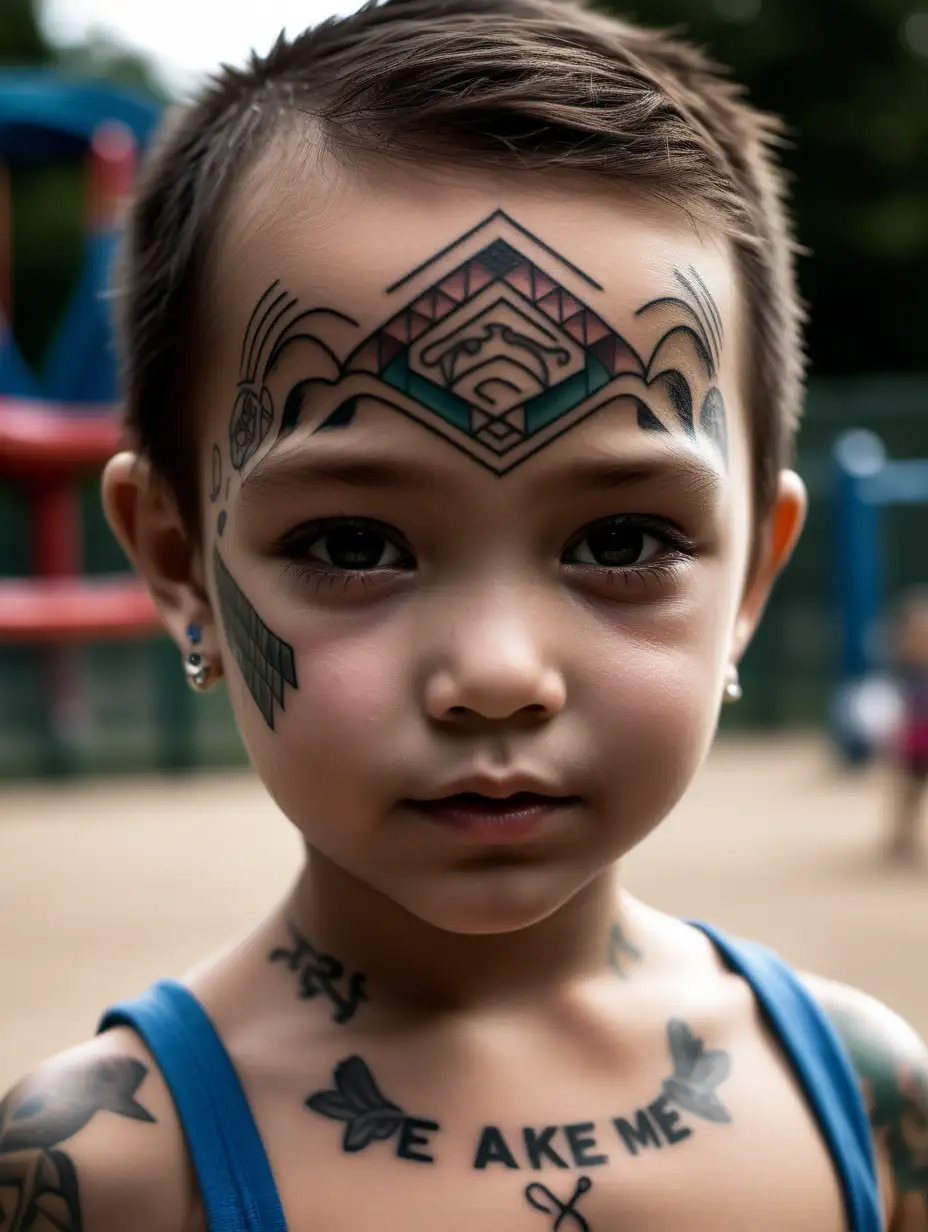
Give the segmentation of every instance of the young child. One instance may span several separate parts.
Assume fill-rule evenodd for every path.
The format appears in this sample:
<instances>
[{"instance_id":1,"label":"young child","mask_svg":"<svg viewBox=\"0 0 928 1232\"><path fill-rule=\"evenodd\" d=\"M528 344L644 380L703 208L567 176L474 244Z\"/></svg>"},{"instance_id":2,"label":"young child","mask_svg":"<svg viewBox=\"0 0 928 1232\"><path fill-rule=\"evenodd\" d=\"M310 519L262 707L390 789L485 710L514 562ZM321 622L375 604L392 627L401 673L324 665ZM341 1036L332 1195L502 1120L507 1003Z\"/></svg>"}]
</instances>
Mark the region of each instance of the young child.
<instances>
[{"instance_id":1,"label":"young child","mask_svg":"<svg viewBox=\"0 0 928 1232\"><path fill-rule=\"evenodd\" d=\"M800 319L773 121L756 113L699 52L673 38L549 0L393 0L280 43L242 70L225 69L165 132L140 183L120 275L130 449L108 465L103 490L110 521L151 589L196 690L224 678L254 767L305 842L306 861L291 894L250 934L188 975L107 1012L96 1038L43 1064L8 1095L0 1122L0 1225L9 1229L99 1232L435 1232L650 1232L928 1230L928 1053L910 1028L864 993L792 971L765 948L652 910L620 889L619 864L681 798L711 744L722 697L738 698L737 664L800 530L806 498L788 463L801 397Z\"/></svg>"},{"instance_id":2,"label":"young child","mask_svg":"<svg viewBox=\"0 0 928 1232\"><path fill-rule=\"evenodd\" d=\"M902 699L902 723L894 759L897 778L894 818L890 846L891 857L909 862L917 853L918 829L928 778L928 589L917 588L906 595L902 604L897 627L896 656L896 674Z\"/></svg>"}]
</instances>

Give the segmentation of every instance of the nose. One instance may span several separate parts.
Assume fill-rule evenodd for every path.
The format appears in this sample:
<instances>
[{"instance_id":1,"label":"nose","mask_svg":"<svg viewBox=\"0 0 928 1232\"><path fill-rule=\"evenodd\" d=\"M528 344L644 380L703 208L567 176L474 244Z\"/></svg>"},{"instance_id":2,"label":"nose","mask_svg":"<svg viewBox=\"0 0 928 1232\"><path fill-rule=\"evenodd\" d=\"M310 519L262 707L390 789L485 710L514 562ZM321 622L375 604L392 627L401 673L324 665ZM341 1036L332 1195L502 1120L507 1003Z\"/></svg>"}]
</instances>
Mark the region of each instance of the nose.
<instances>
[{"instance_id":1,"label":"nose","mask_svg":"<svg viewBox=\"0 0 928 1232\"><path fill-rule=\"evenodd\" d=\"M436 722L464 725L482 722L498 723L518 718L534 724L551 720L566 705L566 685L563 672L546 651L543 630L539 628L541 613L520 612L496 598L479 610L474 604L461 604L450 619L443 621L441 644L427 672L424 690L424 708L429 718Z\"/></svg>"}]
</instances>

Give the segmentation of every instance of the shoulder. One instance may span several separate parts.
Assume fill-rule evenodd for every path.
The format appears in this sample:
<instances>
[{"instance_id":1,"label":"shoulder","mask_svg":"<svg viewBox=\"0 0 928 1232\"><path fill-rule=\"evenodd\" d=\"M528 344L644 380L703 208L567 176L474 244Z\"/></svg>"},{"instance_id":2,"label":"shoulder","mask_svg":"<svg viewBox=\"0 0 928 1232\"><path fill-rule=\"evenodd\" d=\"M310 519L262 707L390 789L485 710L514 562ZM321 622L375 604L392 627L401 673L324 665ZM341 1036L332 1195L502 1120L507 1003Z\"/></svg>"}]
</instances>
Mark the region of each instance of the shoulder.
<instances>
[{"instance_id":1,"label":"shoulder","mask_svg":"<svg viewBox=\"0 0 928 1232\"><path fill-rule=\"evenodd\" d=\"M856 1071L871 1124L877 1155L890 1180L893 1215L892 1232L928 1232L928 1045L906 1021L880 1001L852 987L804 973L803 981L826 1013L844 1045Z\"/></svg>"},{"instance_id":2,"label":"shoulder","mask_svg":"<svg viewBox=\"0 0 928 1232\"><path fill-rule=\"evenodd\" d=\"M0 1100L0 1186L6 1215L14 1228L53 1227L65 1232L148 1232L188 1232L193 1226L193 1186L181 1132L168 1091L152 1058L133 1032L120 1027L43 1062Z\"/></svg>"}]
</instances>

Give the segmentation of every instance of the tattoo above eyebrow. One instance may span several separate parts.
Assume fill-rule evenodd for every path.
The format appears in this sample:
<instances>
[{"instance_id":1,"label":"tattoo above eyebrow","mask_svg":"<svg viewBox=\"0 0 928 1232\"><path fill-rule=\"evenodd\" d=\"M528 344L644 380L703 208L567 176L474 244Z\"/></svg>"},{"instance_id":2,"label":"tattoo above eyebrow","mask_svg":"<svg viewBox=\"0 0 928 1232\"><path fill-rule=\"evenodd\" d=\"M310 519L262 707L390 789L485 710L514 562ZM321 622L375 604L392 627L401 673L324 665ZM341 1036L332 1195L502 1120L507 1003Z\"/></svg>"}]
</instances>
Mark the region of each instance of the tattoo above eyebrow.
<instances>
[{"instance_id":1,"label":"tattoo above eyebrow","mask_svg":"<svg viewBox=\"0 0 928 1232\"><path fill-rule=\"evenodd\" d=\"M276 708L285 709L286 685L298 689L293 648L269 629L235 581L216 549L213 554L218 601L226 634L247 687L270 729L275 727Z\"/></svg>"},{"instance_id":2,"label":"tattoo above eyebrow","mask_svg":"<svg viewBox=\"0 0 928 1232\"><path fill-rule=\"evenodd\" d=\"M298 298L279 288L281 281L275 280L262 295L249 318L242 344L238 388L229 425L229 450L232 467L240 472L265 439L275 419L275 404L267 382L286 349L297 343L308 341L328 355L334 365L338 367L338 361L326 342L315 333L309 332L302 324L312 318L333 318L357 327L357 321L333 308L314 308L299 310ZM281 429L288 418L285 407Z\"/></svg>"},{"instance_id":3,"label":"tattoo above eyebrow","mask_svg":"<svg viewBox=\"0 0 928 1232\"><path fill-rule=\"evenodd\" d=\"M294 326L317 314L321 330L354 322L343 313L321 308L299 312L296 299L272 284L253 312L242 348L243 372L230 427L231 464L240 471L267 435L276 410L266 379L285 347L309 342L326 371L299 381L286 392L276 440L298 426L309 390L337 389L343 397L314 432L350 426L362 396L415 421L501 477L594 413L629 404L643 430L670 433L679 430L692 444L704 439L727 461L726 409L716 379L723 337L721 314L699 273L691 266L673 273L680 292L653 300L636 311L639 318L655 313L662 332L647 355L641 354L558 277L603 287L502 211L497 211L386 288L390 296L405 289L410 299L342 358L319 334Z\"/></svg>"},{"instance_id":4,"label":"tattoo above eyebrow","mask_svg":"<svg viewBox=\"0 0 928 1232\"><path fill-rule=\"evenodd\" d=\"M221 494L222 486L222 458L218 444L213 443L211 457L211 486L209 498L211 503L215 503Z\"/></svg>"}]
</instances>

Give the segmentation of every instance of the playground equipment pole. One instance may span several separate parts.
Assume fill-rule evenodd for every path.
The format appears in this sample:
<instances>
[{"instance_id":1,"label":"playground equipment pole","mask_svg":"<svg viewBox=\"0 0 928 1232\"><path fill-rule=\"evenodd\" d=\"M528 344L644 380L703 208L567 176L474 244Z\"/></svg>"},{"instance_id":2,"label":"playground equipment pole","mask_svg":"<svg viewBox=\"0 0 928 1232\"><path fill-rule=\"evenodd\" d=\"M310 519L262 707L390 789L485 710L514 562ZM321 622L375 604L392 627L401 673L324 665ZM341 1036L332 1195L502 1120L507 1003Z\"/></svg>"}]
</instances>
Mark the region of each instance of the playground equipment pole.
<instances>
[{"instance_id":1,"label":"playground equipment pole","mask_svg":"<svg viewBox=\"0 0 928 1232\"><path fill-rule=\"evenodd\" d=\"M876 640L883 590L877 506L870 498L868 486L887 464L883 443L873 432L855 429L840 436L834 451L836 502L835 534L837 550L838 600L841 617L841 684L835 702L834 724L837 741L846 760L851 764L860 764L868 760L871 750L865 735L851 719L855 693L871 671L877 656Z\"/></svg>"},{"instance_id":2,"label":"playground equipment pole","mask_svg":"<svg viewBox=\"0 0 928 1232\"><path fill-rule=\"evenodd\" d=\"M881 439L871 432L857 429L841 436L834 450L835 533L841 639L841 681L836 695L832 719L835 737L846 759L853 764L868 760L872 751L872 736L861 714L861 704L867 684L878 680L890 667L880 635L885 602L884 555L880 538L880 517L885 507L928 503L928 459L888 460Z\"/></svg>"}]
</instances>

